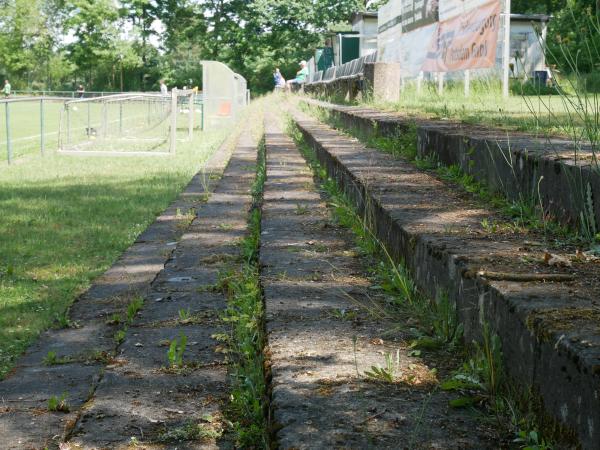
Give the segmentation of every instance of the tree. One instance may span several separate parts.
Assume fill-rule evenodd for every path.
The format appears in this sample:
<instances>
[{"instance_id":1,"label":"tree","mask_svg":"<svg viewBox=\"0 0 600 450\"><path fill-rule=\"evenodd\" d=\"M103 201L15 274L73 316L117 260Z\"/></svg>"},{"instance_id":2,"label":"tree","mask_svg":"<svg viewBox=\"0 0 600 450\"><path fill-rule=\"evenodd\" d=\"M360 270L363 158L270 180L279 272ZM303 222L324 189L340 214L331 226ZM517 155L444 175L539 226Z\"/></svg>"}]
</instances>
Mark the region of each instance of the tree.
<instances>
[{"instance_id":1,"label":"tree","mask_svg":"<svg viewBox=\"0 0 600 450\"><path fill-rule=\"evenodd\" d=\"M115 61L116 47L115 43L118 39L117 21L120 16L112 0L71 0L66 3L67 18L64 23L65 34L74 36L74 41L67 46L68 57L85 77L88 85L93 87L95 76L94 68L105 63Z\"/></svg>"}]
</instances>

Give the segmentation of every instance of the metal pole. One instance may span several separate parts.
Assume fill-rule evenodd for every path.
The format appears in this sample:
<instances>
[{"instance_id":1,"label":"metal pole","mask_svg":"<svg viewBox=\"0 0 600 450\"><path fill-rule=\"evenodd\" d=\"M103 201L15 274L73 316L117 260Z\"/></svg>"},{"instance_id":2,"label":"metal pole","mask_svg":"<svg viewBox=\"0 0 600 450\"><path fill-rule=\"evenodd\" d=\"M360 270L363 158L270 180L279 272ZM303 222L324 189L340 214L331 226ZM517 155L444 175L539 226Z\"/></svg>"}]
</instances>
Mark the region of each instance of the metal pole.
<instances>
[{"instance_id":1,"label":"metal pole","mask_svg":"<svg viewBox=\"0 0 600 450\"><path fill-rule=\"evenodd\" d=\"M123 108L122 103L123 102L119 101L119 133L122 134L122 128Z\"/></svg>"},{"instance_id":2,"label":"metal pole","mask_svg":"<svg viewBox=\"0 0 600 450\"><path fill-rule=\"evenodd\" d=\"M422 71L421 71L418 76L417 79L417 88L416 86L417 91L417 95L420 95L422 90L422 83L424 75Z\"/></svg>"},{"instance_id":3,"label":"metal pole","mask_svg":"<svg viewBox=\"0 0 600 450\"><path fill-rule=\"evenodd\" d=\"M205 117L204 113L205 109L204 105L204 101L202 101L201 106L201 130L204 131L205 123Z\"/></svg>"},{"instance_id":4,"label":"metal pole","mask_svg":"<svg viewBox=\"0 0 600 450\"><path fill-rule=\"evenodd\" d=\"M45 153L45 133L44 112L44 99L43 96L40 100L40 145L41 155L43 156Z\"/></svg>"},{"instance_id":5,"label":"metal pole","mask_svg":"<svg viewBox=\"0 0 600 450\"><path fill-rule=\"evenodd\" d=\"M171 154L175 154L176 148L177 129L176 131L177 124L177 103L178 97L177 92L177 88L173 88L171 94L171 121L170 140L170 144L169 151Z\"/></svg>"},{"instance_id":6,"label":"metal pole","mask_svg":"<svg viewBox=\"0 0 600 450\"><path fill-rule=\"evenodd\" d=\"M510 48L510 22L511 4L511 0L504 0L504 28L503 51L503 80L502 84L503 96L505 98L509 96L509 70Z\"/></svg>"},{"instance_id":7,"label":"metal pole","mask_svg":"<svg viewBox=\"0 0 600 450\"><path fill-rule=\"evenodd\" d=\"M444 72L438 72L438 94L441 95L443 94L444 84Z\"/></svg>"},{"instance_id":8,"label":"metal pole","mask_svg":"<svg viewBox=\"0 0 600 450\"><path fill-rule=\"evenodd\" d=\"M68 104L67 107L67 125L66 144L69 145L70 143L71 126L70 117L70 108Z\"/></svg>"},{"instance_id":9,"label":"metal pole","mask_svg":"<svg viewBox=\"0 0 600 450\"><path fill-rule=\"evenodd\" d=\"M469 97L470 93L470 70L468 69L467 68L464 72L464 93L465 97Z\"/></svg>"},{"instance_id":10,"label":"metal pole","mask_svg":"<svg viewBox=\"0 0 600 450\"><path fill-rule=\"evenodd\" d=\"M103 130L103 137L106 138L107 134L107 128L108 124L107 115L107 102L105 101L103 101L103 121L102 119L103 126L102 124Z\"/></svg>"},{"instance_id":11,"label":"metal pole","mask_svg":"<svg viewBox=\"0 0 600 450\"><path fill-rule=\"evenodd\" d=\"M188 116L188 138L190 141L193 139L194 117L194 94L193 92L189 95L189 99L188 103L189 107Z\"/></svg>"},{"instance_id":12,"label":"metal pole","mask_svg":"<svg viewBox=\"0 0 600 450\"><path fill-rule=\"evenodd\" d=\"M86 133L89 140L90 138L91 134L91 130L90 123L91 125L90 115L91 117L90 109L91 107L90 102L87 102L87 128Z\"/></svg>"},{"instance_id":13,"label":"metal pole","mask_svg":"<svg viewBox=\"0 0 600 450\"><path fill-rule=\"evenodd\" d=\"M10 127L10 111L9 104L8 100L5 104L5 110L6 128L7 150L7 158L8 164L10 164L12 159L12 148L11 144Z\"/></svg>"}]
</instances>

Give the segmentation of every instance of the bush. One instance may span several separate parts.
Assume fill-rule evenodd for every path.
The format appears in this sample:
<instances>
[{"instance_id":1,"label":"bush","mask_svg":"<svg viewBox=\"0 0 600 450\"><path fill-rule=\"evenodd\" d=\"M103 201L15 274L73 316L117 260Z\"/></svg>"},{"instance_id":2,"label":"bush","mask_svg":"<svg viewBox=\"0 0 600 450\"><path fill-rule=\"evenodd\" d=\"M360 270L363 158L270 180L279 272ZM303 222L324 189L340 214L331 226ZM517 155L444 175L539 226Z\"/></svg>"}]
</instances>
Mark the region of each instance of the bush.
<instances>
[{"instance_id":1,"label":"bush","mask_svg":"<svg viewBox=\"0 0 600 450\"><path fill-rule=\"evenodd\" d=\"M511 93L517 95L531 96L546 95L556 95L560 94L559 88L555 85L550 85L543 84L535 80L530 79L524 82L519 80L512 80L510 86Z\"/></svg>"}]
</instances>

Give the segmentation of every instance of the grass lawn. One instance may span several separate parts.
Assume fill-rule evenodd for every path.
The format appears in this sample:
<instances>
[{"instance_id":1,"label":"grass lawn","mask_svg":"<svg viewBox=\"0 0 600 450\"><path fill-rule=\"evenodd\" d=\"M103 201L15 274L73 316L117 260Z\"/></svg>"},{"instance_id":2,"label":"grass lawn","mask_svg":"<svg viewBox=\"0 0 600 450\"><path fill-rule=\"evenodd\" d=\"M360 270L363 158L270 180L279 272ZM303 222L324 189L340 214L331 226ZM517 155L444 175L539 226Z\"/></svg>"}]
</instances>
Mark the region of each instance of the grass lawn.
<instances>
[{"instance_id":1,"label":"grass lawn","mask_svg":"<svg viewBox=\"0 0 600 450\"><path fill-rule=\"evenodd\" d=\"M377 103L374 107L399 111L421 118L448 119L458 120L465 123L487 125L542 135L562 135L583 138L588 130L584 125L584 119L591 118L600 113L597 100L592 94L587 96L589 109L586 114L569 102L586 101L573 95L527 95L511 94L510 98L503 99L499 85L486 83L472 83L470 96L466 99L461 82L446 88L441 96L437 91L437 85L424 83L422 92L418 95L414 86L408 85L402 94L399 102Z\"/></svg>"},{"instance_id":2,"label":"grass lawn","mask_svg":"<svg viewBox=\"0 0 600 450\"><path fill-rule=\"evenodd\" d=\"M10 165L3 164L0 176L0 379L9 371L15 359L41 331L49 327L64 312L78 294L88 287L92 279L106 270L115 260L177 195L224 138L227 130L216 132L197 132L193 143L178 143L176 156L123 157L91 156L84 157L50 154L44 158L34 153Z\"/></svg>"}]
</instances>

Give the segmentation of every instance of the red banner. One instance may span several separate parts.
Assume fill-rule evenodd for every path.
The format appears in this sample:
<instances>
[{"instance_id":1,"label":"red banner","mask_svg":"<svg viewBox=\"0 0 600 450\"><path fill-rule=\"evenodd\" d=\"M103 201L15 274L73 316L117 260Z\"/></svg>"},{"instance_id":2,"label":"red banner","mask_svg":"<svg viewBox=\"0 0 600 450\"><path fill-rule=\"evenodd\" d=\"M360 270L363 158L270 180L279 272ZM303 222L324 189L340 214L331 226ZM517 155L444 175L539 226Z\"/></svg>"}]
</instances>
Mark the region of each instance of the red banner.
<instances>
[{"instance_id":1,"label":"red banner","mask_svg":"<svg viewBox=\"0 0 600 450\"><path fill-rule=\"evenodd\" d=\"M499 0L495 0L482 6L472 9L464 14L439 23L438 28L430 44L422 70L426 72L450 72L471 69L492 67L495 63L498 34L500 27L500 14L501 6Z\"/></svg>"}]
</instances>

